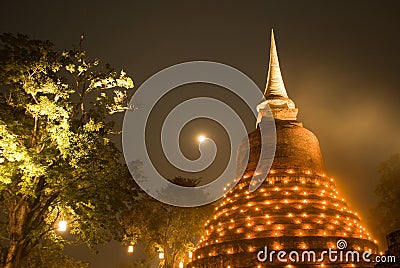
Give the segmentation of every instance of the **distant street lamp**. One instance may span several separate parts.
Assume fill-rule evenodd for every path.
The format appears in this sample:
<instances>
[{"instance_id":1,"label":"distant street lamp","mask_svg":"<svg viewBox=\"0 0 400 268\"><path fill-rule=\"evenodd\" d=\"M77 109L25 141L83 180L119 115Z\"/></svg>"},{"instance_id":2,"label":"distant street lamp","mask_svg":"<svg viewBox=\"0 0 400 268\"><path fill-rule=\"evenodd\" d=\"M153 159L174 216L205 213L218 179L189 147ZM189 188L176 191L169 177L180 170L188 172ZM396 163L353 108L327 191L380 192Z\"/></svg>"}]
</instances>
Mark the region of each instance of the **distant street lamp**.
<instances>
[{"instance_id":1,"label":"distant street lamp","mask_svg":"<svg viewBox=\"0 0 400 268\"><path fill-rule=\"evenodd\" d=\"M61 220L60 222L59 220L58 227L58 231L64 232L65 230L66 232L67 226L67 221L63 220Z\"/></svg>"}]
</instances>

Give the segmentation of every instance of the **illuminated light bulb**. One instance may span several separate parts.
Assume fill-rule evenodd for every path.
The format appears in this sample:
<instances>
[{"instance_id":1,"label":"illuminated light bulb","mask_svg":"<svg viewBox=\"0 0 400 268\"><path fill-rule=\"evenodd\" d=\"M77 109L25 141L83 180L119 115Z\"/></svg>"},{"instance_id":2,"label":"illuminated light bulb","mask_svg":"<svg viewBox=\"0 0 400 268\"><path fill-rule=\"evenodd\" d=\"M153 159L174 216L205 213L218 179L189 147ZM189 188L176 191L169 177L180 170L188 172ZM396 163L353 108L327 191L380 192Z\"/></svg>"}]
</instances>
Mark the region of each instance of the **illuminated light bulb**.
<instances>
[{"instance_id":1,"label":"illuminated light bulb","mask_svg":"<svg viewBox=\"0 0 400 268\"><path fill-rule=\"evenodd\" d=\"M326 236L326 232L323 232L323 235Z\"/></svg>"},{"instance_id":2,"label":"illuminated light bulb","mask_svg":"<svg viewBox=\"0 0 400 268\"><path fill-rule=\"evenodd\" d=\"M306 173L307 174L311 174L311 171L308 170Z\"/></svg>"},{"instance_id":3,"label":"illuminated light bulb","mask_svg":"<svg viewBox=\"0 0 400 268\"><path fill-rule=\"evenodd\" d=\"M293 217L293 215L294 214L290 213L289 212L288 217Z\"/></svg>"},{"instance_id":4,"label":"illuminated light bulb","mask_svg":"<svg viewBox=\"0 0 400 268\"><path fill-rule=\"evenodd\" d=\"M217 239L215 241L217 244L219 240Z\"/></svg>"},{"instance_id":5,"label":"illuminated light bulb","mask_svg":"<svg viewBox=\"0 0 400 268\"><path fill-rule=\"evenodd\" d=\"M297 191L298 189L297 185L295 188L294 186L294 190Z\"/></svg>"},{"instance_id":6,"label":"illuminated light bulb","mask_svg":"<svg viewBox=\"0 0 400 268\"><path fill-rule=\"evenodd\" d=\"M279 209L279 207L277 206L275 206L275 209Z\"/></svg>"},{"instance_id":7,"label":"illuminated light bulb","mask_svg":"<svg viewBox=\"0 0 400 268\"><path fill-rule=\"evenodd\" d=\"M271 225L271 222L269 221L266 222L268 223L266 224Z\"/></svg>"},{"instance_id":8,"label":"illuminated light bulb","mask_svg":"<svg viewBox=\"0 0 400 268\"><path fill-rule=\"evenodd\" d=\"M183 268L184 266L184 265L183 261L180 261L179 264L179 268Z\"/></svg>"},{"instance_id":9,"label":"illuminated light bulb","mask_svg":"<svg viewBox=\"0 0 400 268\"><path fill-rule=\"evenodd\" d=\"M257 211L260 209L258 207L254 209Z\"/></svg>"},{"instance_id":10,"label":"illuminated light bulb","mask_svg":"<svg viewBox=\"0 0 400 268\"><path fill-rule=\"evenodd\" d=\"M284 203L288 203L288 200L286 199L285 198Z\"/></svg>"},{"instance_id":11,"label":"illuminated light bulb","mask_svg":"<svg viewBox=\"0 0 400 268\"><path fill-rule=\"evenodd\" d=\"M300 220L296 220L295 222L296 224L300 224L301 223Z\"/></svg>"},{"instance_id":12,"label":"illuminated light bulb","mask_svg":"<svg viewBox=\"0 0 400 268\"><path fill-rule=\"evenodd\" d=\"M279 234L276 232L273 234L276 236Z\"/></svg>"},{"instance_id":13,"label":"illuminated light bulb","mask_svg":"<svg viewBox=\"0 0 400 268\"><path fill-rule=\"evenodd\" d=\"M269 172L270 174L274 174L276 172L274 170L270 170Z\"/></svg>"},{"instance_id":14,"label":"illuminated light bulb","mask_svg":"<svg viewBox=\"0 0 400 268\"><path fill-rule=\"evenodd\" d=\"M285 195L289 195L289 193L287 192L285 192Z\"/></svg>"},{"instance_id":15,"label":"illuminated light bulb","mask_svg":"<svg viewBox=\"0 0 400 268\"><path fill-rule=\"evenodd\" d=\"M245 211L242 209L241 208L240 213L243 213Z\"/></svg>"},{"instance_id":16,"label":"illuminated light bulb","mask_svg":"<svg viewBox=\"0 0 400 268\"><path fill-rule=\"evenodd\" d=\"M240 233L240 230L239 229L235 232Z\"/></svg>"},{"instance_id":17,"label":"illuminated light bulb","mask_svg":"<svg viewBox=\"0 0 400 268\"><path fill-rule=\"evenodd\" d=\"M274 191L279 191L279 189L280 188L276 187L275 186Z\"/></svg>"},{"instance_id":18,"label":"illuminated light bulb","mask_svg":"<svg viewBox=\"0 0 400 268\"><path fill-rule=\"evenodd\" d=\"M268 201L266 201L265 204L269 205L271 203Z\"/></svg>"},{"instance_id":19,"label":"illuminated light bulb","mask_svg":"<svg viewBox=\"0 0 400 268\"><path fill-rule=\"evenodd\" d=\"M298 205L298 208L301 209L302 207L302 205Z\"/></svg>"},{"instance_id":20,"label":"illuminated light bulb","mask_svg":"<svg viewBox=\"0 0 400 268\"><path fill-rule=\"evenodd\" d=\"M134 249L133 245L129 245L128 248L127 252L128 250L128 253L133 253Z\"/></svg>"},{"instance_id":21,"label":"illuminated light bulb","mask_svg":"<svg viewBox=\"0 0 400 268\"><path fill-rule=\"evenodd\" d=\"M58 227L58 231L64 232L65 230L66 232L67 226L67 221L63 220L61 220L60 222L59 220Z\"/></svg>"},{"instance_id":22,"label":"illuminated light bulb","mask_svg":"<svg viewBox=\"0 0 400 268\"><path fill-rule=\"evenodd\" d=\"M302 214L303 217L307 217L307 214L305 213Z\"/></svg>"},{"instance_id":23,"label":"illuminated light bulb","mask_svg":"<svg viewBox=\"0 0 400 268\"><path fill-rule=\"evenodd\" d=\"M164 258L164 252L159 252L159 255L158 256L160 260L163 260Z\"/></svg>"}]
</instances>

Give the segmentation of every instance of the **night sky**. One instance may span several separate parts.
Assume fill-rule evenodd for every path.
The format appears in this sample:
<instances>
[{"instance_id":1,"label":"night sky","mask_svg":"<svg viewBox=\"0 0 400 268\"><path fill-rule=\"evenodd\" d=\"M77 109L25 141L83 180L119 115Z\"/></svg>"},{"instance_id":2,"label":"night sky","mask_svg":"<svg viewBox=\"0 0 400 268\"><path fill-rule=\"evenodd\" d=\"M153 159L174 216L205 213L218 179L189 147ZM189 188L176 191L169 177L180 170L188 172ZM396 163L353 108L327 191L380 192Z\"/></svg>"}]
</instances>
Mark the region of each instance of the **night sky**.
<instances>
[{"instance_id":1,"label":"night sky","mask_svg":"<svg viewBox=\"0 0 400 268\"><path fill-rule=\"evenodd\" d=\"M284 82L289 95L299 109L299 120L319 138L328 176L334 177L339 190L353 209L359 211L364 222L375 203L374 188L378 180L377 166L392 154L400 152L400 126L398 116L400 112L400 74L400 1L280 1L149 1L35 1L9 1L2 3L0 11L0 32L24 33L33 38L52 40L59 49L69 49L79 42L80 34L85 33L84 46L89 55L97 57L118 68L122 67L132 77L137 87L152 75L169 66L187 61L202 60L221 62L238 69L249 76L263 91L267 75L270 28L274 28ZM196 158L197 148L192 138L201 130L214 137L220 151L226 144L223 130L202 119L185 128L182 134L182 150L189 158ZM124 247L108 246L98 256L90 258L95 267L110 267L128 259ZM224 99L224 93L210 85L189 85L186 90L187 96L209 95ZM241 115L249 130L256 124L248 111L242 111ZM209 179L220 172L216 169L200 175ZM217 163L223 163L227 159L221 154Z\"/></svg>"}]
</instances>

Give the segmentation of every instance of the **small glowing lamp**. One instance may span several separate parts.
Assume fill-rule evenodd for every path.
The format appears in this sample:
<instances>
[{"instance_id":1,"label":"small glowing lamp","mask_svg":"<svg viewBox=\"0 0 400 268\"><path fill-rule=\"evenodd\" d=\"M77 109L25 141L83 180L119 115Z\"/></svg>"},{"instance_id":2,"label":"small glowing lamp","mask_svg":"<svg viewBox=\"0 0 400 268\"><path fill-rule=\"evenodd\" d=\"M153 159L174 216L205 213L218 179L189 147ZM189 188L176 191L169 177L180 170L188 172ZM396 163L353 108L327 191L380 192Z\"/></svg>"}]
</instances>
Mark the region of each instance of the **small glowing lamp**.
<instances>
[{"instance_id":1,"label":"small glowing lamp","mask_svg":"<svg viewBox=\"0 0 400 268\"><path fill-rule=\"evenodd\" d=\"M202 135L201 134L198 138L198 141L201 143L206 140L206 137Z\"/></svg>"},{"instance_id":2,"label":"small glowing lamp","mask_svg":"<svg viewBox=\"0 0 400 268\"><path fill-rule=\"evenodd\" d=\"M134 246L130 245L128 247L128 253L133 253L133 247Z\"/></svg>"},{"instance_id":3,"label":"small glowing lamp","mask_svg":"<svg viewBox=\"0 0 400 268\"><path fill-rule=\"evenodd\" d=\"M159 259L162 260L164 259L164 252L159 252Z\"/></svg>"},{"instance_id":4,"label":"small glowing lamp","mask_svg":"<svg viewBox=\"0 0 400 268\"><path fill-rule=\"evenodd\" d=\"M183 268L184 266L184 265L183 261L180 261L179 264L179 268Z\"/></svg>"},{"instance_id":5,"label":"small glowing lamp","mask_svg":"<svg viewBox=\"0 0 400 268\"><path fill-rule=\"evenodd\" d=\"M63 220L61 220L60 222L59 220L58 227L58 231L64 232L65 230L66 232L67 226L67 221Z\"/></svg>"}]
</instances>

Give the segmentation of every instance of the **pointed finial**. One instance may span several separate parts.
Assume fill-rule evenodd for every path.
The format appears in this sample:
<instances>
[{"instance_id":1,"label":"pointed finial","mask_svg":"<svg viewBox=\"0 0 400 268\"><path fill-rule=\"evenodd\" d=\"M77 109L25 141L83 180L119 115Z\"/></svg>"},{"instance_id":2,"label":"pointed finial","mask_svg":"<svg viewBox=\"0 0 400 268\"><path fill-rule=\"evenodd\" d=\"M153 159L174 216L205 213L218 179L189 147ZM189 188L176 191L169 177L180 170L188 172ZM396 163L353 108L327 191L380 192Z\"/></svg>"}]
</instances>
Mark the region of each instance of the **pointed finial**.
<instances>
[{"instance_id":1,"label":"pointed finial","mask_svg":"<svg viewBox=\"0 0 400 268\"><path fill-rule=\"evenodd\" d=\"M275 42L274 33L273 29L271 29L271 37L270 56L268 74L267 82L265 90L264 95L266 99L270 99L276 97L289 98L286 91L283 81L281 72L279 64L278 56Z\"/></svg>"}]
</instances>

